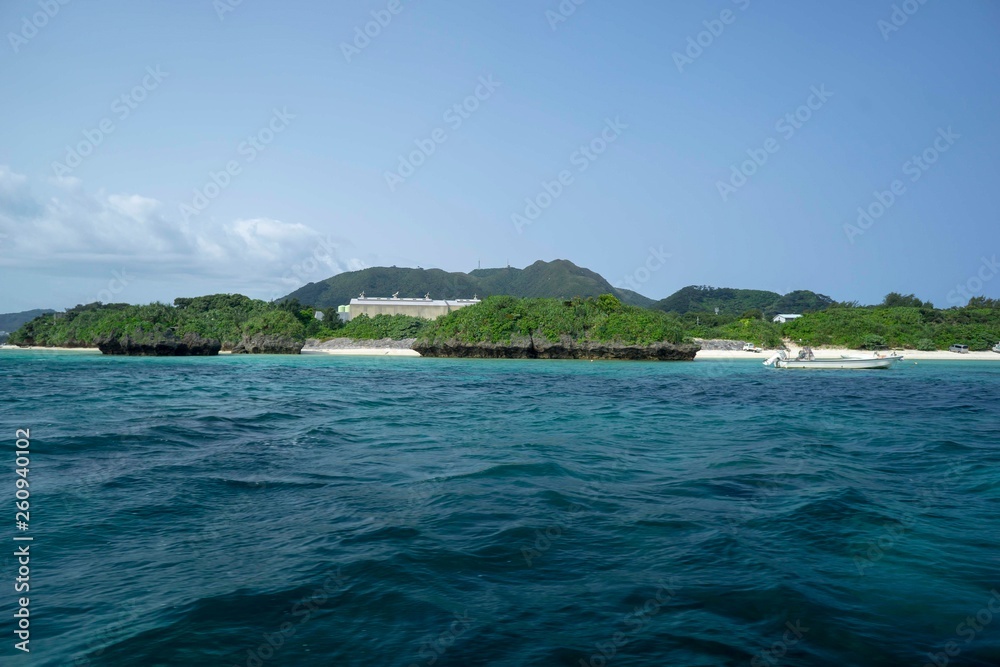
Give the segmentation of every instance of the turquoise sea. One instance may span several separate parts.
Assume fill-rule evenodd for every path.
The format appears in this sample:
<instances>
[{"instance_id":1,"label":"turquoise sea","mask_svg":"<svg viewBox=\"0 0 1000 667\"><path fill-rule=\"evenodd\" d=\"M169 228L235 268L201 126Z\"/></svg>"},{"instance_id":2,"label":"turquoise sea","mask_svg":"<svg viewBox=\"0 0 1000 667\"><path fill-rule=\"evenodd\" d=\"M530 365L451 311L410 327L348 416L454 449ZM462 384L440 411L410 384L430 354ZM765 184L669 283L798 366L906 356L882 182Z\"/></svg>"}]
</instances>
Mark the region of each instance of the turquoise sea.
<instances>
[{"instance_id":1,"label":"turquoise sea","mask_svg":"<svg viewBox=\"0 0 1000 667\"><path fill-rule=\"evenodd\" d=\"M6 471L0 474L0 505L8 509L7 547L0 552L0 665L230 666L446 665L980 665L1000 665L1000 362L906 362L891 371L783 371L761 367L760 360L675 363L516 361L327 357L113 358L81 353L2 351L0 357ZM30 655L15 649L17 563L14 537L31 534ZM30 530L15 530L15 429L30 429Z\"/></svg>"}]
</instances>

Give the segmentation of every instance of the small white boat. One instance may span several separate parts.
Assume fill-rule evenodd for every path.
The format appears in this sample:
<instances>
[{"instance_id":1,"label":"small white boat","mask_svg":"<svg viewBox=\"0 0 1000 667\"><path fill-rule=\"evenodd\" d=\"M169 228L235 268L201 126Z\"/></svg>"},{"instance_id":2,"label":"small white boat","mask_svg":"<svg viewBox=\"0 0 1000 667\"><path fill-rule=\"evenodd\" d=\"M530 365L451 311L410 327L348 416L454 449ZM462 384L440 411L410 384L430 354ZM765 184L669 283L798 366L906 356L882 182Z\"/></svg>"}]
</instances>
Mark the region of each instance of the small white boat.
<instances>
[{"instance_id":1,"label":"small white boat","mask_svg":"<svg viewBox=\"0 0 1000 667\"><path fill-rule=\"evenodd\" d=\"M796 359L789 359L785 351L780 351L764 362L764 366L773 366L777 368L802 369L883 369L892 367L896 363L904 358L900 355L889 355L882 357L869 357L843 356L837 358L818 358L813 355L811 349L805 348Z\"/></svg>"}]
</instances>

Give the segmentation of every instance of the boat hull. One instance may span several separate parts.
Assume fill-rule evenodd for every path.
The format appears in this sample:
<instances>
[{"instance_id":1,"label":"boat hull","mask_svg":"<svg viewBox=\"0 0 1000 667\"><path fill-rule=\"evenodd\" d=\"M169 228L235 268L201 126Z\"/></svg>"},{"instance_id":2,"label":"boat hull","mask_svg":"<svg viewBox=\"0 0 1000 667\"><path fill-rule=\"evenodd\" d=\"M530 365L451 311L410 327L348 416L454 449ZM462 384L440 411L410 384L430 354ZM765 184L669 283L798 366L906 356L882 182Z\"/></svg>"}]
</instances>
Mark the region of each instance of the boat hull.
<instances>
[{"instance_id":1,"label":"boat hull","mask_svg":"<svg viewBox=\"0 0 1000 667\"><path fill-rule=\"evenodd\" d=\"M778 360L774 363L777 368L800 369L884 369L891 368L897 361L902 360L901 356L880 358L850 358L828 359L798 360Z\"/></svg>"}]
</instances>

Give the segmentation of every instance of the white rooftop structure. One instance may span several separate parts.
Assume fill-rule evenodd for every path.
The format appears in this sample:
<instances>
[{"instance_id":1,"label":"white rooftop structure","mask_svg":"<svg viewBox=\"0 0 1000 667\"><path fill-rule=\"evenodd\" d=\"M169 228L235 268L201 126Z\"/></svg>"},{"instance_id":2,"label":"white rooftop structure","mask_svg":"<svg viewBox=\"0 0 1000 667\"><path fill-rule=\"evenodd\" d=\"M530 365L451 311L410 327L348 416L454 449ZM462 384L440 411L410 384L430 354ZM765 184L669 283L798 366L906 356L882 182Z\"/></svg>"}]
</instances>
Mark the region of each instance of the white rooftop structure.
<instances>
[{"instance_id":1,"label":"white rooftop structure","mask_svg":"<svg viewBox=\"0 0 1000 667\"><path fill-rule=\"evenodd\" d=\"M424 298L375 297L368 297L364 298L352 298L350 302L351 306L371 305L376 306L395 305L408 306L406 305L423 306L440 306L453 307L457 305L463 306L475 304L480 302L478 298L470 299L461 299L447 300Z\"/></svg>"},{"instance_id":2,"label":"white rooftop structure","mask_svg":"<svg viewBox=\"0 0 1000 667\"><path fill-rule=\"evenodd\" d=\"M382 314L390 315L401 314L433 319L463 307L480 303L479 299L474 296L472 299L431 299L429 293L422 298L398 298L398 292L391 297L366 297L363 291L359 297L351 299L350 304L347 308L347 320L362 314L370 316Z\"/></svg>"},{"instance_id":3,"label":"white rooftop structure","mask_svg":"<svg viewBox=\"0 0 1000 667\"><path fill-rule=\"evenodd\" d=\"M773 318L773 322L778 323L782 323L802 317L802 314L778 314Z\"/></svg>"}]
</instances>

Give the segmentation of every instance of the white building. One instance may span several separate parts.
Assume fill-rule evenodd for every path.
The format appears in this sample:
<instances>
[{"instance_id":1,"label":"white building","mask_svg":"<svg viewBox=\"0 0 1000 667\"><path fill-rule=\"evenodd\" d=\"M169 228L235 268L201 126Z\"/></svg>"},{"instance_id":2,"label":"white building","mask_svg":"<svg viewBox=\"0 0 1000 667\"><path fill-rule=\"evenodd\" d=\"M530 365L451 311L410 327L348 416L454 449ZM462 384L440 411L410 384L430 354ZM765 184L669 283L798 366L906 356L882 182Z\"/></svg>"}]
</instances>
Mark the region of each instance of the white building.
<instances>
[{"instance_id":1,"label":"white building","mask_svg":"<svg viewBox=\"0 0 1000 667\"><path fill-rule=\"evenodd\" d=\"M802 314L778 314L773 318L773 322L778 323L785 323L792 320L802 317Z\"/></svg>"},{"instance_id":2,"label":"white building","mask_svg":"<svg viewBox=\"0 0 1000 667\"><path fill-rule=\"evenodd\" d=\"M345 316L341 316L342 319L349 320L362 314L372 317L381 314L391 315L400 314L430 319L434 319L460 308L479 303L480 299L431 300L428 294L423 298L400 298L395 295L391 298L365 297L363 292L361 297L351 299L350 305L345 308Z\"/></svg>"}]
</instances>

